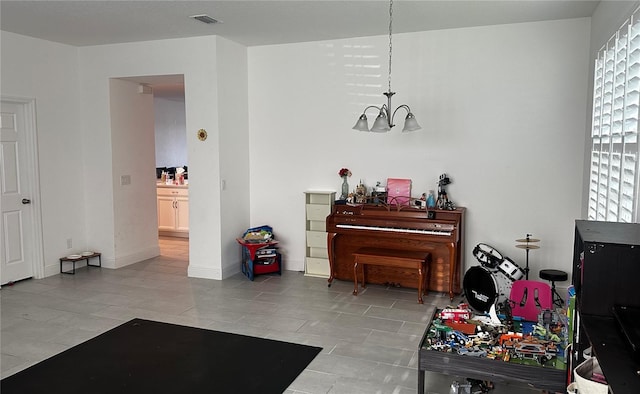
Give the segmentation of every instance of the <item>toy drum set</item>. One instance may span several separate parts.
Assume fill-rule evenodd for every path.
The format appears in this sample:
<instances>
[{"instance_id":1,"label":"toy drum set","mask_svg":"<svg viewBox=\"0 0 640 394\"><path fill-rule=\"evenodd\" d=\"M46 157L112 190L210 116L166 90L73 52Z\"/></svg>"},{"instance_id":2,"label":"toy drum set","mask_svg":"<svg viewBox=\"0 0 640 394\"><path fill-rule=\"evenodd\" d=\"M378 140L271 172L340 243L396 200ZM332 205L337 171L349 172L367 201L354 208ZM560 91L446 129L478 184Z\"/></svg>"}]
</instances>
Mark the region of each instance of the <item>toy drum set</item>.
<instances>
[{"instance_id":1,"label":"toy drum set","mask_svg":"<svg viewBox=\"0 0 640 394\"><path fill-rule=\"evenodd\" d=\"M479 243L472 252L481 265L469 268L465 274L463 280L463 287L465 296L469 305L475 310L479 312L486 313L491 309L491 306L501 304L509 298L513 282L522 279L525 275L524 271L511 259L503 255L493 247L483 243Z\"/></svg>"}]
</instances>

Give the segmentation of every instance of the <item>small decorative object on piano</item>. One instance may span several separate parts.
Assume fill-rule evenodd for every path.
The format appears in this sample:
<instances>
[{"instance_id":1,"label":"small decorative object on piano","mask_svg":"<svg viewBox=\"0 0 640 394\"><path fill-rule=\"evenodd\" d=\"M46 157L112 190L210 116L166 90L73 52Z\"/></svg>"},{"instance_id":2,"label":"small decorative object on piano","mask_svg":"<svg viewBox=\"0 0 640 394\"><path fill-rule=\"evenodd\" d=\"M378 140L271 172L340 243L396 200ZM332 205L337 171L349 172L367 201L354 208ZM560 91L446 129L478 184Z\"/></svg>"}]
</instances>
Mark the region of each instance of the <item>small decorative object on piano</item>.
<instances>
[{"instance_id":1,"label":"small decorative object on piano","mask_svg":"<svg viewBox=\"0 0 640 394\"><path fill-rule=\"evenodd\" d=\"M355 195L352 191L352 193L349 193L346 200L348 204L354 204L355 202Z\"/></svg>"},{"instance_id":2,"label":"small decorative object on piano","mask_svg":"<svg viewBox=\"0 0 640 394\"><path fill-rule=\"evenodd\" d=\"M433 189L432 191L431 189L427 198L427 208L435 208L436 204L436 202Z\"/></svg>"},{"instance_id":3,"label":"small decorative object on piano","mask_svg":"<svg viewBox=\"0 0 640 394\"><path fill-rule=\"evenodd\" d=\"M436 203L437 209L455 210L455 204L449 200L447 193L444 187L452 182L446 173L444 173L439 177L438 186L439 189L438 194L438 198Z\"/></svg>"},{"instance_id":4,"label":"small decorative object on piano","mask_svg":"<svg viewBox=\"0 0 640 394\"><path fill-rule=\"evenodd\" d=\"M361 179L360 182L356 187L355 198L355 203L362 204L366 202L366 188Z\"/></svg>"},{"instance_id":5,"label":"small decorative object on piano","mask_svg":"<svg viewBox=\"0 0 640 394\"><path fill-rule=\"evenodd\" d=\"M266 226L261 226L247 229L243 236L243 240L249 243L265 243L271 241L273 237L272 227L264 225Z\"/></svg>"},{"instance_id":6,"label":"small decorative object on piano","mask_svg":"<svg viewBox=\"0 0 640 394\"><path fill-rule=\"evenodd\" d=\"M387 203L393 205L409 205L411 198L411 180L409 179L387 178Z\"/></svg>"},{"instance_id":7,"label":"small decorative object on piano","mask_svg":"<svg viewBox=\"0 0 640 394\"><path fill-rule=\"evenodd\" d=\"M349 185L346 179L352 175L351 171L347 168L342 168L338 171L338 175L342 178L343 181L341 187L341 191L340 200L346 200L349 194Z\"/></svg>"},{"instance_id":8,"label":"small decorative object on piano","mask_svg":"<svg viewBox=\"0 0 640 394\"><path fill-rule=\"evenodd\" d=\"M420 199L417 199L414 201L416 208L421 209L425 209L427 204L426 201L426 193L422 193Z\"/></svg>"},{"instance_id":9,"label":"small decorative object on piano","mask_svg":"<svg viewBox=\"0 0 640 394\"><path fill-rule=\"evenodd\" d=\"M380 181L377 181L376 185L372 190L371 195L372 199L371 200L374 204L378 204L386 202L386 197L387 195L385 186L382 186Z\"/></svg>"}]
</instances>

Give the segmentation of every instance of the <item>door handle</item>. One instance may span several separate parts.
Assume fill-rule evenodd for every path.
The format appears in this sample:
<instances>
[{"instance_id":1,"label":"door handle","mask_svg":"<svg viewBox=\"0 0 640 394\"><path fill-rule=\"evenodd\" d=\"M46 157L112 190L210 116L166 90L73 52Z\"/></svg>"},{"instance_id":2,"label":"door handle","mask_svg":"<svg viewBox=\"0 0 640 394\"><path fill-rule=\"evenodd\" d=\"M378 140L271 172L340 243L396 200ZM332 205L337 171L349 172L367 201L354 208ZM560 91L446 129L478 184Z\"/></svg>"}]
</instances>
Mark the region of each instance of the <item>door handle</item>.
<instances>
[{"instance_id":1,"label":"door handle","mask_svg":"<svg viewBox=\"0 0 640 394\"><path fill-rule=\"evenodd\" d=\"M31 200L29 199L23 198L21 202L23 203L21 204L30 204L31 202Z\"/></svg>"}]
</instances>

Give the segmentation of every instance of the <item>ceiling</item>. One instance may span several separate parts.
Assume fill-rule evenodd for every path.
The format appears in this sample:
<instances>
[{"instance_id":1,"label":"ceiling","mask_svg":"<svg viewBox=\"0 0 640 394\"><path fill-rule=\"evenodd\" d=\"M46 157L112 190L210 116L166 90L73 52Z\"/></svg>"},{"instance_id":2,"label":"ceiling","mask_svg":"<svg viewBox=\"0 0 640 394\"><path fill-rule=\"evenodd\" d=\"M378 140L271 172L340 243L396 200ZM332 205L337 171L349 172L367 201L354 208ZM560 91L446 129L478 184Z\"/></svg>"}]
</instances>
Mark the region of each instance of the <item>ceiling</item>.
<instances>
[{"instance_id":1,"label":"ceiling","mask_svg":"<svg viewBox=\"0 0 640 394\"><path fill-rule=\"evenodd\" d=\"M279 44L388 34L388 1L320 1L316 0L204 1L21 1L1 0L0 5L0 30L75 46L84 46L213 35L218 35L247 46ZM415 1L395 0L393 8L393 32L398 33L477 26L585 17L591 16L599 1L563 0L502 0L498 1L430 0ZM223 22L209 25L188 18L198 14L206 14Z\"/></svg>"},{"instance_id":2,"label":"ceiling","mask_svg":"<svg viewBox=\"0 0 640 394\"><path fill-rule=\"evenodd\" d=\"M74 46L88 46L212 35L217 35L247 46L255 46L381 35L388 34L389 12L389 0L364 1L273 0L247 1L243 0L225 1L160 1L156 0L134 1L60 1L0 0L0 30ZM599 2L594 0L500 0L496 1L482 0L428 0L416 1L394 0L393 11L393 32L397 33L548 20L588 17L592 15ZM184 98L183 75L132 77L131 81L151 86L155 96L170 98ZM208 25L194 20L188 16L206 14L222 22Z\"/></svg>"}]
</instances>

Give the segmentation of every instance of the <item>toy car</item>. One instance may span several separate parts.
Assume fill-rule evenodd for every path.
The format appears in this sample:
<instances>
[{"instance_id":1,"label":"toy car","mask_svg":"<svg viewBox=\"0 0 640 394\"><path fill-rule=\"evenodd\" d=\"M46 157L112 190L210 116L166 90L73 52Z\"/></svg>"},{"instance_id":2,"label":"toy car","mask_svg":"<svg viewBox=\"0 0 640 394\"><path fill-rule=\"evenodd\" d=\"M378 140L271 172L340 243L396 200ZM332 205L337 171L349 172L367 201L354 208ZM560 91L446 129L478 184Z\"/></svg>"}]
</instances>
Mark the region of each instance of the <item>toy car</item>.
<instances>
[{"instance_id":1,"label":"toy car","mask_svg":"<svg viewBox=\"0 0 640 394\"><path fill-rule=\"evenodd\" d=\"M522 341L515 345L514 350L514 356L523 359L532 359L541 364L545 363L549 360L557 355L557 348L553 344L537 343L539 342Z\"/></svg>"},{"instance_id":2,"label":"toy car","mask_svg":"<svg viewBox=\"0 0 640 394\"><path fill-rule=\"evenodd\" d=\"M457 349L457 353L461 355L471 356L478 357L485 357L487 356L487 352L485 350L473 347L474 348L470 348L460 347Z\"/></svg>"},{"instance_id":3,"label":"toy car","mask_svg":"<svg viewBox=\"0 0 640 394\"><path fill-rule=\"evenodd\" d=\"M469 344L472 342L469 337L458 331L454 330L453 330L449 332L449 338L453 341L462 346Z\"/></svg>"},{"instance_id":4,"label":"toy car","mask_svg":"<svg viewBox=\"0 0 640 394\"><path fill-rule=\"evenodd\" d=\"M445 308L440 313L440 318L444 320L464 321L465 320L470 319L471 313L467 310L461 309Z\"/></svg>"}]
</instances>

